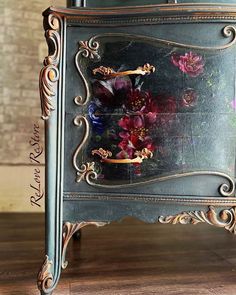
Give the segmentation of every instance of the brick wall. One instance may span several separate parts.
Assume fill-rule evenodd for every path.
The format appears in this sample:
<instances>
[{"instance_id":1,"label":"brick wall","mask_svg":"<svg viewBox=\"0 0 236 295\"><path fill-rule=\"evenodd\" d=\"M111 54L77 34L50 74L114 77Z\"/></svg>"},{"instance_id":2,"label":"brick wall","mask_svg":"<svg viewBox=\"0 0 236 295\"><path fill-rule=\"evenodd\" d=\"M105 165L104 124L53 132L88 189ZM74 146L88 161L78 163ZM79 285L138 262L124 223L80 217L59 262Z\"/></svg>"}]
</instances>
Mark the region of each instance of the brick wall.
<instances>
[{"instance_id":1,"label":"brick wall","mask_svg":"<svg viewBox=\"0 0 236 295\"><path fill-rule=\"evenodd\" d=\"M32 168L29 164L29 154L31 150L29 143L30 136L32 135L33 125L36 122L40 122L41 130L41 139L43 144L43 123L40 119L41 114L38 87L38 76L44 56L47 55L47 47L44 38L44 33L42 25L42 11L51 5L56 6L65 6L66 0L56 0L52 1L46 0L22 0L18 1L12 0L0 0L0 109L0 136L1 140L0 145L0 211L33 211L37 209L31 207L29 200L31 192L29 186L32 180ZM43 156L41 160L43 164Z\"/></svg>"},{"instance_id":2,"label":"brick wall","mask_svg":"<svg viewBox=\"0 0 236 295\"><path fill-rule=\"evenodd\" d=\"M44 0L23 0L19 1L11 0L0 0L0 53L1 59L0 64L0 97L0 136L1 140L0 149L0 164L19 163L28 163L29 139L32 132L33 123L40 120L40 103L38 89L38 74L42 64L42 59L47 53L47 48L44 41L44 34L42 26L42 11L51 5L64 6L65 1L61 0L54 1Z\"/></svg>"}]
</instances>

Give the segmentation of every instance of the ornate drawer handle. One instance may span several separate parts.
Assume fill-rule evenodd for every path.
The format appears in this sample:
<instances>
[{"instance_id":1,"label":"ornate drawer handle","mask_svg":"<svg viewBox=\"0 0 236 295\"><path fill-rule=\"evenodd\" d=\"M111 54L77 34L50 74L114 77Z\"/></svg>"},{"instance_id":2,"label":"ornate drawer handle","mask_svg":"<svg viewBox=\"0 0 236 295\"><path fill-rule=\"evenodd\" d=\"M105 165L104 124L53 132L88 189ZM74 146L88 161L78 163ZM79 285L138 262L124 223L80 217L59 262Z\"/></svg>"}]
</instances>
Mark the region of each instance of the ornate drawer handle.
<instances>
[{"instance_id":1,"label":"ornate drawer handle","mask_svg":"<svg viewBox=\"0 0 236 295\"><path fill-rule=\"evenodd\" d=\"M154 66L149 64L149 63L144 64L146 65L140 66L134 70L129 70L121 72L117 72L112 69L113 68L101 66L99 68L95 68L93 71L94 76L95 75L99 73L100 74L106 79L110 79L115 77L131 75L148 75L155 72L155 68Z\"/></svg>"},{"instance_id":2,"label":"ornate drawer handle","mask_svg":"<svg viewBox=\"0 0 236 295\"><path fill-rule=\"evenodd\" d=\"M95 154L101 157L101 162L116 164L130 164L130 163L134 164L138 163L142 163L144 159L152 158L153 157L153 153L149 150L146 148L142 149L142 151L136 151L135 154L136 157L132 159L115 159L109 158L107 157L112 157L112 152L102 149L104 148L100 148L97 150L92 150L92 155L96 155Z\"/></svg>"}]
</instances>

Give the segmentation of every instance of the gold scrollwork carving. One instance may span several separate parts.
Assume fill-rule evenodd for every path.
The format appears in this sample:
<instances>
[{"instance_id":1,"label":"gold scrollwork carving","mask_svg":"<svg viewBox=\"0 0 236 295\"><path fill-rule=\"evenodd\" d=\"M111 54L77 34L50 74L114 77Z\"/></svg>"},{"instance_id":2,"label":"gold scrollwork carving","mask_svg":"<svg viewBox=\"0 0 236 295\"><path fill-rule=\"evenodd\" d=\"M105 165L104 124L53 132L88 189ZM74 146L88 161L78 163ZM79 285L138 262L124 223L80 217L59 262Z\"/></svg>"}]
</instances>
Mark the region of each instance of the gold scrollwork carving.
<instances>
[{"instance_id":1,"label":"gold scrollwork carving","mask_svg":"<svg viewBox=\"0 0 236 295\"><path fill-rule=\"evenodd\" d=\"M96 180L97 178L97 173L95 171L95 162L89 162L82 164L80 169L78 169L76 182L78 182L78 184L81 180L85 180L87 183L92 184L91 181L92 180Z\"/></svg>"},{"instance_id":2,"label":"gold scrollwork carving","mask_svg":"<svg viewBox=\"0 0 236 295\"><path fill-rule=\"evenodd\" d=\"M80 67L80 63L79 62L80 56L91 59L92 60L96 59L99 60L100 58L98 51L99 47L99 44L96 40L95 42L93 37L87 41L80 41L79 44L79 50L75 57L75 61L76 67L82 79L83 83L85 87L85 98L84 98L80 95L75 97L74 100L75 103L80 106L85 105L88 101L90 94L90 90L89 85Z\"/></svg>"},{"instance_id":3,"label":"gold scrollwork carving","mask_svg":"<svg viewBox=\"0 0 236 295\"><path fill-rule=\"evenodd\" d=\"M45 259L45 260L38 274L37 283L38 288L39 290L44 292L47 293L47 290L52 286L53 282L53 276L51 272L51 268L53 263L50 259L49 261L49 258L46 254Z\"/></svg>"},{"instance_id":4,"label":"gold scrollwork carving","mask_svg":"<svg viewBox=\"0 0 236 295\"><path fill-rule=\"evenodd\" d=\"M88 183L91 184L91 179L95 180L96 178L97 180L97 174L95 171L95 162L90 162L83 164L82 164L80 168L77 164L77 158L79 153L86 142L88 138L89 132L89 125L88 121L84 116L80 115L77 115L74 120L74 124L79 127L85 126L84 127L84 131L83 138L81 142L78 146L73 156L73 165L77 172L77 175L76 182L81 182L79 181L84 180Z\"/></svg>"},{"instance_id":5,"label":"gold scrollwork carving","mask_svg":"<svg viewBox=\"0 0 236 295\"><path fill-rule=\"evenodd\" d=\"M179 214L171 216L160 216L158 219L159 222L165 224L179 224L177 223L184 224L191 224L204 223L204 222L215 226L224 228L230 232L235 234L236 232L236 207L233 207L229 209L227 209L221 210L218 214L216 211L214 207L213 206L209 206L209 210L207 212L201 211L197 211L183 212Z\"/></svg>"},{"instance_id":6,"label":"gold scrollwork carving","mask_svg":"<svg viewBox=\"0 0 236 295\"><path fill-rule=\"evenodd\" d=\"M50 29L46 30L45 35L46 40L48 44L50 54L44 59L44 67L40 70L39 84L41 104L42 114L42 119L47 120L52 112L55 109L51 99L56 96L56 91L57 83L59 79L59 72L58 67L60 59L61 47L61 43L60 45L61 40L59 32L61 19L58 15L52 14L48 14L47 24Z\"/></svg>"},{"instance_id":7,"label":"gold scrollwork carving","mask_svg":"<svg viewBox=\"0 0 236 295\"><path fill-rule=\"evenodd\" d=\"M74 223L66 222L63 227L63 236L62 255L62 268L64 269L67 267L68 263L66 260L66 252L68 244L72 236L79 230L84 227L88 225L94 225L98 227L100 227L105 225L108 223L102 222L94 222L90 221L92 222L84 222Z\"/></svg>"}]
</instances>

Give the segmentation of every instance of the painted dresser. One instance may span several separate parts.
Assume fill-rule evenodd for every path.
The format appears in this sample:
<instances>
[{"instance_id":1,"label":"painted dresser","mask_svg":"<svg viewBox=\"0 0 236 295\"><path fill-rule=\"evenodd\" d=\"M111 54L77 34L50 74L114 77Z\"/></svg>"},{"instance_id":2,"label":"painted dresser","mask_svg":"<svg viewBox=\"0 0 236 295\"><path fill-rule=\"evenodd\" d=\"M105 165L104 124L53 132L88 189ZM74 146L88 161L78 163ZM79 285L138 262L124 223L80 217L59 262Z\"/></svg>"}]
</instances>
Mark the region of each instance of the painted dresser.
<instances>
[{"instance_id":1,"label":"painted dresser","mask_svg":"<svg viewBox=\"0 0 236 295\"><path fill-rule=\"evenodd\" d=\"M49 51L40 74L40 88L42 117L45 121L46 147L46 243L45 258L38 275L38 287L42 294L51 294L58 282L62 268L66 267L66 249L71 237L83 227L89 225L102 226L127 216L132 216L149 223L195 224L204 222L235 233L235 203L236 95L235 91L236 75L236 5L232 3L224 4L174 2L162 3L155 1L102 1L88 0L86 6L84 1L77 1L69 8L49 8L43 13L45 33Z\"/></svg>"}]
</instances>

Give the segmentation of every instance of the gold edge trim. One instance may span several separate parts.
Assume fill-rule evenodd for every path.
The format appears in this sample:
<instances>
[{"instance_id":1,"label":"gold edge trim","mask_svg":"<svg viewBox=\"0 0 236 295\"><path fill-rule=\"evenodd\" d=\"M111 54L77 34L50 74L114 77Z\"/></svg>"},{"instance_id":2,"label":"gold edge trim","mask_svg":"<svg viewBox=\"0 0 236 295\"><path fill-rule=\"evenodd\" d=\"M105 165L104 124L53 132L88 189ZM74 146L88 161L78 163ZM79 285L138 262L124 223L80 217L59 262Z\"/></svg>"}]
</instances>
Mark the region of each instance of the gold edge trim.
<instances>
[{"instance_id":1,"label":"gold edge trim","mask_svg":"<svg viewBox=\"0 0 236 295\"><path fill-rule=\"evenodd\" d=\"M51 115L51 111L55 110L52 100L57 94L57 83L59 79L59 71L58 66L60 61L61 49L61 38L59 32L62 21L59 15L53 13L48 15L47 22L46 26L50 28L45 31L45 36L48 46L50 54L44 59L44 67L41 69L39 77L39 87L41 103L42 117L43 120L47 120Z\"/></svg>"},{"instance_id":2,"label":"gold edge trim","mask_svg":"<svg viewBox=\"0 0 236 295\"><path fill-rule=\"evenodd\" d=\"M186 14L180 15L176 14L170 15L166 14L166 15L138 17L132 16L128 17L110 18L104 18L102 19L95 16L91 17L83 16L68 16L68 23L79 23L92 26L95 25L109 25L113 26L117 25L122 26L142 24L146 24L173 23L186 23L211 22L209 21L218 22L231 21L236 22L236 12L222 12L217 13L209 12L193 13L190 15Z\"/></svg>"},{"instance_id":3,"label":"gold edge trim","mask_svg":"<svg viewBox=\"0 0 236 295\"><path fill-rule=\"evenodd\" d=\"M185 177L196 176L206 175L215 176L219 176L225 178L229 183L230 184L224 183L219 186L219 191L222 196L226 197L230 197L234 195L235 191L235 181L228 175L224 173L215 171L197 171L181 173L154 178L150 180L142 181L135 183L130 183L114 185L100 184L91 181L97 179L97 175L96 173L96 178L91 178L89 177L92 172L90 170L90 175L89 174L88 178L84 179L87 183L93 186L99 187L110 188L117 188L130 187L140 185L151 184L151 183L167 181L168 180L177 179Z\"/></svg>"},{"instance_id":4,"label":"gold edge trim","mask_svg":"<svg viewBox=\"0 0 236 295\"><path fill-rule=\"evenodd\" d=\"M133 195L131 194L122 196L118 195L83 195L79 193L71 192L64 192L63 196L64 200L86 200L91 201L95 200L102 201L112 200L135 201L139 201L147 203L157 203L161 202L170 203L174 202L181 203L184 205L209 205L209 204L217 206L236 206L236 199L232 197L225 198L221 197L197 197L193 196L189 197L177 196L162 196L158 195L140 196Z\"/></svg>"},{"instance_id":5,"label":"gold edge trim","mask_svg":"<svg viewBox=\"0 0 236 295\"><path fill-rule=\"evenodd\" d=\"M200 50L210 50L208 51L222 50L226 49L232 46L236 43L236 27L232 25L227 25L222 28L222 36L226 38L231 38L231 40L227 43L223 45L217 46L201 46L184 43L181 43L166 39L159 38L143 35L134 34L120 33L106 33L97 35L91 38L92 42L94 42L99 39L107 37L116 37L129 38L133 40L147 42L152 42L151 44L155 46L158 46L159 44L163 44L168 46L182 48L186 48Z\"/></svg>"},{"instance_id":6,"label":"gold edge trim","mask_svg":"<svg viewBox=\"0 0 236 295\"><path fill-rule=\"evenodd\" d=\"M75 223L65 222L63 226L63 233L62 252L62 262L61 266L63 270L64 269L67 267L68 263L66 260L66 253L69 242L72 236L79 230L86 226L91 225L95 225L96 227L100 227L105 225L109 223L101 222L95 222L91 221L89 222L83 222Z\"/></svg>"},{"instance_id":7,"label":"gold edge trim","mask_svg":"<svg viewBox=\"0 0 236 295\"><path fill-rule=\"evenodd\" d=\"M140 13L146 13L144 14L153 13L161 13L164 11L178 12L180 10L186 12L190 14L194 11L212 12L212 11L221 13L230 12L236 12L236 5L228 3L220 3L214 2L216 3L205 2L207 3L178 3L172 4L168 3L143 5L129 6L104 7L103 8L95 7L90 8L86 7L84 8L78 7L77 9L67 8L65 9L57 7L48 7L50 8L44 12L47 14L49 10L68 17L73 16L89 16L91 17L99 15L100 16L117 16L127 14L130 16L136 16Z\"/></svg>"}]
</instances>

